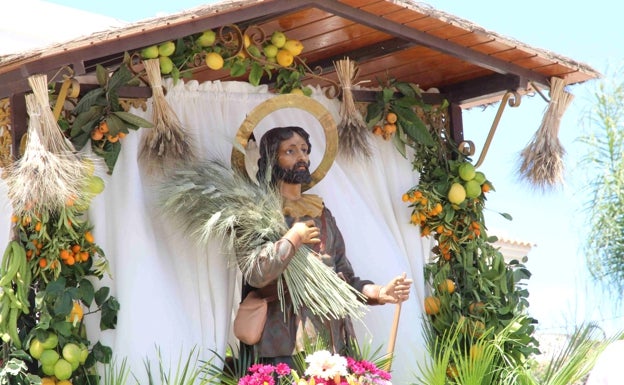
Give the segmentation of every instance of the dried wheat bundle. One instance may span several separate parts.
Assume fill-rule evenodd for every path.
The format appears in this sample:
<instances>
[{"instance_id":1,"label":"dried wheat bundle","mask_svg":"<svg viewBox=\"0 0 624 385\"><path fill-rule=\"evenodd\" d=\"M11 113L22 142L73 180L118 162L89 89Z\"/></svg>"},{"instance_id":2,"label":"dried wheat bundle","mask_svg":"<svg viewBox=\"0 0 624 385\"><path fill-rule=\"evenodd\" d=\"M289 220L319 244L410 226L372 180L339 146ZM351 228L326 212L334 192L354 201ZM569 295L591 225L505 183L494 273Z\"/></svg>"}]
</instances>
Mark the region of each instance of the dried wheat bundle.
<instances>
[{"instance_id":1,"label":"dried wheat bundle","mask_svg":"<svg viewBox=\"0 0 624 385\"><path fill-rule=\"evenodd\" d=\"M75 149L72 143L65 137L54 116L49 101L47 75L43 74L37 74L29 77L28 81L33 93L35 103L40 107L37 113L41 122L40 141L45 149L56 154L75 154Z\"/></svg>"},{"instance_id":2,"label":"dried wheat bundle","mask_svg":"<svg viewBox=\"0 0 624 385\"><path fill-rule=\"evenodd\" d=\"M370 158L371 152L367 126L360 112L355 105L352 92L352 87L353 83L357 77L359 70L356 64L348 58L334 62L335 69L342 88L342 101L340 109L341 120L338 125L339 143L341 149L341 153L348 158Z\"/></svg>"},{"instance_id":3,"label":"dried wheat bundle","mask_svg":"<svg viewBox=\"0 0 624 385\"><path fill-rule=\"evenodd\" d=\"M551 78L550 101L539 128L531 140L521 152L520 176L528 181L535 187L542 190L547 190L563 183L564 168L563 159L565 151L558 137L561 118L574 97L571 93L565 91L565 82L562 78Z\"/></svg>"},{"instance_id":4,"label":"dried wheat bundle","mask_svg":"<svg viewBox=\"0 0 624 385\"><path fill-rule=\"evenodd\" d=\"M162 174L179 164L193 161L196 156L196 152L186 131L175 112L167 102L163 90L158 58L144 61L147 77L152 89L153 119L154 127L144 131L139 152L139 159L148 174Z\"/></svg>"},{"instance_id":5,"label":"dried wheat bundle","mask_svg":"<svg viewBox=\"0 0 624 385\"><path fill-rule=\"evenodd\" d=\"M159 194L164 213L178 222L183 230L201 247L207 247L209 239L225 239L227 245L234 251L230 264L239 266L245 278L257 266L263 246L278 241L288 229L282 213L282 198L277 190L255 184L246 176L219 161L207 161L192 166L177 169L164 180ZM305 306L319 316L328 318L361 317L366 309L358 298L360 294L311 253L306 246L298 250L286 269L279 278L278 285L281 303L284 304L284 284L296 309Z\"/></svg>"},{"instance_id":6,"label":"dried wheat bundle","mask_svg":"<svg viewBox=\"0 0 624 385\"><path fill-rule=\"evenodd\" d=\"M58 210L66 205L69 200L76 200L83 188L85 167L83 162L77 161L77 157L69 151L58 151L66 148L55 148L58 152L51 151L44 146L51 143L58 145L58 140L50 139L55 135L45 135L43 127L44 121L42 109L49 110L49 106L45 107L39 102L34 94L27 94L26 99L27 112L30 116L27 140L23 156L13 163L9 169L6 180L8 188L8 195L13 207L15 214L20 216L31 213L38 213ZM47 137L43 141L42 137Z\"/></svg>"}]
</instances>

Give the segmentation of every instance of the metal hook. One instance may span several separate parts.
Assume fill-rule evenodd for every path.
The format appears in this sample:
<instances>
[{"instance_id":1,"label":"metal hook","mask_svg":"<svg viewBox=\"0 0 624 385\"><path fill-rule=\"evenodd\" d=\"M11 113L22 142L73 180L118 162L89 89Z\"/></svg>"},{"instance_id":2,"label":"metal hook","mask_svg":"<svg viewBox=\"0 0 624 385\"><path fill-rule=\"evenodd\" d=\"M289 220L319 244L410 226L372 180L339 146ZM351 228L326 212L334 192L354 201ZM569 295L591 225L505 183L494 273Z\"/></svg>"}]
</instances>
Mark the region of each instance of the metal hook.
<instances>
[{"instance_id":1,"label":"metal hook","mask_svg":"<svg viewBox=\"0 0 624 385\"><path fill-rule=\"evenodd\" d=\"M518 92L514 91L509 91L505 93L502 99L495 117L485 142L481 153L474 167L477 168L481 165L484 160L494 135L498 125L503 112L503 111L508 103L510 107L519 107L521 100L521 96Z\"/></svg>"}]
</instances>

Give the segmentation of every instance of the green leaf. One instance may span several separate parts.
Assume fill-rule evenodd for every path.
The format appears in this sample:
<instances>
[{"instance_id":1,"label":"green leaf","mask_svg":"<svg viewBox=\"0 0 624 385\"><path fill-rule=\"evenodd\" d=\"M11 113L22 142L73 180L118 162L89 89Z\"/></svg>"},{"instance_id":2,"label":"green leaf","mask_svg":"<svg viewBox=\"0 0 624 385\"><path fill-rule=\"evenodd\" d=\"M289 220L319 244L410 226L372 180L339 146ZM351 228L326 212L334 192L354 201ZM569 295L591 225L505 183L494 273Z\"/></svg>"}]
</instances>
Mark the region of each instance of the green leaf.
<instances>
[{"instance_id":1,"label":"green leaf","mask_svg":"<svg viewBox=\"0 0 624 385\"><path fill-rule=\"evenodd\" d=\"M399 136L397 132L396 134L392 136L392 142L399 153L405 158L407 158L405 141L404 143L400 138L400 134Z\"/></svg>"},{"instance_id":2,"label":"green leaf","mask_svg":"<svg viewBox=\"0 0 624 385\"><path fill-rule=\"evenodd\" d=\"M72 297L70 293L66 291L62 295L58 296L54 304L54 310L55 315L59 315L64 316L69 315L72 308Z\"/></svg>"},{"instance_id":3,"label":"green leaf","mask_svg":"<svg viewBox=\"0 0 624 385\"><path fill-rule=\"evenodd\" d=\"M380 120L381 120L383 112L383 106L379 103L369 103L367 107L367 110L366 119L368 123L368 127L371 128Z\"/></svg>"},{"instance_id":4,"label":"green leaf","mask_svg":"<svg viewBox=\"0 0 624 385\"><path fill-rule=\"evenodd\" d=\"M241 61L237 61L232 64L232 67L230 71L230 76L235 77L239 77L243 75L244 75L247 70L245 63Z\"/></svg>"},{"instance_id":5,"label":"green leaf","mask_svg":"<svg viewBox=\"0 0 624 385\"><path fill-rule=\"evenodd\" d=\"M45 293L47 297L54 297L60 295L64 290L66 285L66 281L64 277L63 278L62 276L57 279L48 283L46 287Z\"/></svg>"},{"instance_id":6,"label":"green leaf","mask_svg":"<svg viewBox=\"0 0 624 385\"><path fill-rule=\"evenodd\" d=\"M110 347L102 345L99 341L93 346L93 348L91 354L93 355L96 361L106 364L110 362L112 357L112 350Z\"/></svg>"},{"instance_id":7,"label":"green leaf","mask_svg":"<svg viewBox=\"0 0 624 385\"><path fill-rule=\"evenodd\" d=\"M116 111L112 113L125 122L130 124L136 127L151 128L154 126L153 123L134 114L128 112L122 111Z\"/></svg>"},{"instance_id":8,"label":"green leaf","mask_svg":"<svg viewBox=\"0 0 624 385\"><path fill-rule=\"evenodd\" d=\"M78 288L79 292L79 297L82 301L87 307L91 306L94 299L94 295L95 293L93 284L87 279L82 279L79 284Z\"/></svg>"},{"instance_id":9,"label":"green leaf","mask_svg":"<svg viewBox=\"0 0 624 385\"><path fill-rule=\"evenodd\" d=\"M108 142L104 150L92 142L92 149L94 153L103 158L108 169L107 173L112 174L121 149L121 144L118 140L118 142L112 143Z\"/></svg>"},{"instance_id":10,"label":"green leaf","mask_svg":"<svg viewBox=\"0 0 624 385\"><path fill-rule=\"evenodd\" d=\"M60 321L57 321L53 323L52 328L53 329L59 334L63 336L68 337L72 334L72 325L71 323L64 320Z\"/></svg>"},{"instance_id":11,"label":"green leaf","mask_svg":"<svg viewBox=\"0 0 624 385\"><path fill-rule=\"evenodd\" d=\"M506 219L511 221L512 220L513 220L512 216L510 214L506 213L499 213L500 215Z\"/></svg>"},{"instance_id":12,"label":"green leaf","mask_svg":"<svg viewBox=\"0 0 624 385\"><path fill-rule=\"evenodd\" d=\"M257 86L259 85L263 74L263 67L257 62L253 62L251 68L251 70L249 74L249 81L252 85Z\"/></svg>"},{"instance_id":13,"label":"green leaf","mask_svg":"<svg viewBox=\"0 0 624 385\"><path fill-rule=\"evenodd\" d=\"M382 98L383 104L387 104L390 103L390 102L394 96L394 90L388 88L384 88L382 91Z\"/></svg>"},{"instance_id":14,"label":"green leaf","mask_svg":"<svg viewBox=\"0 0 624 385\"><path fill-rule=\"evenodd\" d=\"M107 84L108 80L108 71L101 64L97 64L96 67L96 75L97 81L101 88L105 88Z\"/></svg>"},{"instance_id":15,"label":"green leaf","mask_svg":"<svg viewBox=\"0 0 624 385\"><path fill-rule=\"evenodd\" d=\"M415 121L401 121L401 125L404 131L410 138L416 142L427 146L431 146L435 145L434 139L429 131L423 122L419 119Z\"/></svg>"},{"instance_id":16,"label":"green leaf","mask_svg":"<svg viewBox=\"0 0 624 385\"><path fill-rule=\"evenodd\" d=\"M79 131L81 132L74 136L72 136L71 141L75 148L79 151L87 144L90 138L90 133L85 132L83 131Z\"/></svg>"},{"instance_id":17,"label":"green leaf","mask_svg":"<svg viewBox=\"0 0 624 385\"><path fill-rule=\"evenodd\" d=\"M415 97L415 93L413 88L407 83L401 82L397 82L394 86L396 87L399 92L406 96L411 97Z\"/></svg>"},{"instance_id":18,"label":"green leaf","mask_svg":"<svg viewBox=\"0 0 624 385\"><path fill-rule=\"evenodd\" d=\"M105 286L97 290L94 295L95 301L98 306L102 306L102 305L106 300L110 292L110 288L109 288Z\"/></svg>"},{"instance_id":19,"label":"green leaf","mask_svg":"<svg viewBox=\"0 0 624 385\"><path fill-rule=\"evenodd\" d=\"M101 308L100 330L114 329L116 327L117 319L117 314L119 310L120 306L118 302L115 297L109 297L103 304Z\"/></svg>"},{"instance_id":20,"label":"green leaf","mask_svg":"<svg viewBox=\"0 0 624 385\"><path fill-rule=\"evenodd\" d=\"M109 135L115 136L116 135L123 130L124 130L125 126L124 121L121 119L115 114L111 114L106 117L105 120L108 125L109 131Z\"/></svg>"},{"instance_id":21,"label":"green leaf","mask_svg":"<svg viewBox=\"0 0 624 385\"><path fill-rule=\"evenodd\" d=\"M72 114L77 115L89 110L92 106L97 105L102 106L108 104L104 96L105 94L105 90L101 88L95 88L84 95L80 100L72 111Z\"/></svg>"},{"instance_id":22,"label":"green leaf","mask_svg":"<svg viewBox=\"0 0 624 385\"><path fill-rule=\"evenodd\" d=\"M115 92L122 86L126 85L133 77L132 73L126 65L122 65L114 72L109 81L107 89L108 93Z\"/></svg>"},{"instance_id":23,"label":"green leaf","mask_svg":"<svg viewBox=\"0 0 624 385\"><path fill-rule=\"evenodd\" d=\"M83 132L90 133L99 121L102 115L103 107L94 105L87 110L77 115L72 124L71 137L75 136Z\"/></svg>"}]
</instances>

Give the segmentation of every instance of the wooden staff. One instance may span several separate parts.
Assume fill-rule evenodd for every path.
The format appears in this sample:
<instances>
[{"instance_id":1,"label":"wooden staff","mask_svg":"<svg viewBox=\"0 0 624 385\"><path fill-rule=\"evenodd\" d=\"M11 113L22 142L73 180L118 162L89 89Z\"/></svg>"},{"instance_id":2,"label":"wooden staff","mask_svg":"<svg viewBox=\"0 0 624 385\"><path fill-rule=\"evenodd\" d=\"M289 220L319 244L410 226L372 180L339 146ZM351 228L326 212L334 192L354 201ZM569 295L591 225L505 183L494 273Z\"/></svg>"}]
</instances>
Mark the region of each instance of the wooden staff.
<instances>
[{"instance_id":1,"label":"wooden staff","mask_svg":"<svg viewBox=\"0 0 624 385\"><path fill-rule=\"evenodd\" d=\"M392 363L395 346L401 310L402 302L399 302L396 306L394 316L392 328L390 334L387 353L389 359L385 369L386 371L390 371Z\"/></svg>"}]
</instances>

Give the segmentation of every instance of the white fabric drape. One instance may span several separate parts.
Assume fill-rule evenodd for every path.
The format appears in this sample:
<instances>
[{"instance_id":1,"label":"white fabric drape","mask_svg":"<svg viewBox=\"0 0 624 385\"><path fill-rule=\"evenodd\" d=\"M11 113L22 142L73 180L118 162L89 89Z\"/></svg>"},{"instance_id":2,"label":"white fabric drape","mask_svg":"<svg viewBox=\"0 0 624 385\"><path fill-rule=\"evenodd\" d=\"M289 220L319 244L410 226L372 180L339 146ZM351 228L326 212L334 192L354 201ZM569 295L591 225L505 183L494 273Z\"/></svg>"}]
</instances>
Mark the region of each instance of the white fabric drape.
<instances>
[{"instance_id":1,"label":"white fabric drape","mask_svg":"<svg viewBox=\"0 0 624 385\"><path fill-rule=\"evenodd\" d=\"M96 320L88 325L89 335L112 347L116 357L127 357L133 372L142 383L145 378L144 361L148 359L157 368L156 349L171 360L174 371L179 356L185 357L193 346L201 348L203 358L211 357L213 351L223 356L227 345L235 343L230 330L232 315L238 303L240 278L236 270L227 266L226 259L217 243L208 250L200 250L165 217L161 216L153 200L158 181L145 176L136 162L142 129L123 138L122 151L112 175L104 175L106 190L93 200L89 213L96 241L103 249L111 263L112 277L95 283L108 285L121 304L116 330L100 332ZM405 271L415 282L411 298L403 304L392 369L394 385L414 382L418 362L422 362L426 354L422 334L422 307L424 295L423 268L426 255L418 228L409 223L410 211L400 198L404 192L418 182L409 160L402 157L389 142L374 138L373 158L369 161L349 161L339 156L326 177L309 191L321 196L334 215L345 239L347 254L358 276L383 284ZM243 82L209 82L201 84L194 81L175 85L165 81L167 101L196 141L201 157L218 157L229 161L235 134L247 113L260 103L274 96L264 87L255 87ZM259 139L269 128L280 125L300 125L311 134L312 149L311 160L313 170L319 164L325 144L321 125L304 110L288 108L274 112L261 121L253 133ZM360 343L386 351L396 305L370 307L362 323L356 323ZM339 122L339 101L327 98L317 89L312 97L324 105ZM151 99L147 111L131 111L151 120Z\"/></svg>"}]
</instances>

